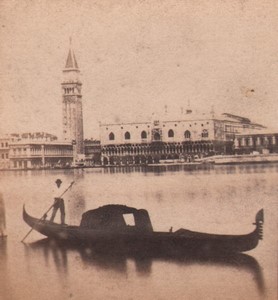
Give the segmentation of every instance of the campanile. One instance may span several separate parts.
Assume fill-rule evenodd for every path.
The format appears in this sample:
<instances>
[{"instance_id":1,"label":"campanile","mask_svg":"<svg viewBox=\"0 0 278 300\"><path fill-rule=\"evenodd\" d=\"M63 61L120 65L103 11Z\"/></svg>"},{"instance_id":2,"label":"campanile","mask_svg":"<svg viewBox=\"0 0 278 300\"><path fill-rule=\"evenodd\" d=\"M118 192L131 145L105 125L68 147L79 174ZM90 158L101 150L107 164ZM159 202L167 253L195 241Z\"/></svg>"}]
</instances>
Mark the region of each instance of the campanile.
<instances>
[{"instance_id":1,"label":"campanile","mask_svg":"<svg viewBox=\"0 0 278 300\"><path fill-rule=\"evenodd\" d=\"M62 95L63 117L63 139L68 142L73 142L76 148L76 154L84 154L84 144L83 123L82 100L82 96L81 92L82 84L80 80L80 71L76 59L74 52L71 46L70 47L65 67L63 70Z\"/></svg>"}]
</instances>

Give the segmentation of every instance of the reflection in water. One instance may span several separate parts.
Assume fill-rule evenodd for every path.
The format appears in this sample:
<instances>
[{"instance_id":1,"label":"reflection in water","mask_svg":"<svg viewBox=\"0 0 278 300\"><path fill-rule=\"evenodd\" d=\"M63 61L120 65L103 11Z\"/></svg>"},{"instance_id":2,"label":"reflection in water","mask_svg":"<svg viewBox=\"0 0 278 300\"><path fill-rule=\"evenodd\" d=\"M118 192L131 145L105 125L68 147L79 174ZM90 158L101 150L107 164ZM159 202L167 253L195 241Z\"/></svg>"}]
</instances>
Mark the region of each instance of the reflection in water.
<instances>
[{"instance_id":1,"label":"reflection in water","mask_svg":"<svg viewBox=\"0 0 278 300\"><path fill-rule=\"evenodd\" d=\"M31 258L32 254L31 250L34 251L42 251L44 256L46 266L47 266L51 265L51 261L53 258L54 264L58 272L63 274L67 274L68 270L68 261L67 252L65 247L61 247L57 244L54 242L47 239L46 240L42 240L29 245L28 244L24 244L25 250L25 257L27 260Z\"/></svg>"},{"instance_id":2,"label":"reflection in water","mask_svg":"<svg viewBox=\"0 0 278 300\"><path fill-rule=\"evenodd\" d=\"M116 166L104 167L102 168L98 167L74 169L67 169L63 170L63 173L68 176L73 176L76 182L82 179L87 173L102 174L110 174L141 173L151 173L156 174L161 173L178 172L183 171L190 174L198 173L199 174L209 174L213 173L220 174L240 174L265 173L278 172L278 163L254 163L238 164L224 165L207 164L185 165L172 165L150 166ZM21 178L23 176L35 176L46 176L53 173L53 171L47 170L39 170L25 171L20 170L16 171L13 171L13 176Z\"/></svg>"},{"instance_id":3,"label":"reflection in water","mask_svg":"<svg viewBox=\"0 0 278 300\"><path fill-rule=\"evenodd\" d=\"M112 174L125 173L140 172L144 172L146 170L144 166L115 166L111 167L106 167L102 169L104 174Z\"/></svg>"},{"instance_id":4,"label":"reflection in water","mask_svg":"<svg viewBox=\"0 0 278 300\"><path fill-rule=\"evenodd\" d=\"M172 165L150 166L122 166L106 167L98 170L99 172L103 172L105 174L131 173L135 172L144 173L152 173L158 175L162 173L171 172L178 172L183 171L190 174L198 173L199 174L208 174L212 173L221 174L245 174L260 173L271 172L278 172L278 163L259 164L245 163L247 164L229 165L199 164L193 165ZM91 169L85 169L87 173ZM96 170L94 168L94 173Z\"/></svg>"},{"instance_id":5,"label":"reflection in water","mask_svg":"<svg viewBox=\"0 0 278 300\"><path fill-rule=\"evenodd\" d=\"M5 237L0 237L0 270L3 270L6 265L7 259L7 238Z\"/></svg>"},{"instance_id":6,"label":"reflection in water","mask_svg":"<svg viewBox=\"0 0 278 300\"><path fill-rule=\"evenodd\" d=\"M261 173L270 172L278 172L278 164L274 163L270 163L268 164L256 164L228 165L230 166L224 165L215 165L211 164L197 165L189 165L191 166L186 165L152 166L147 166L141 169L147 172L159 173L170 172L176 172L183 171L192 174L196 173L201 174L209 174L213 173L220 174L228 174L226 175L235 174L242 174Z\"/></svg>"},{"instance_id":7,"label":"reflection in water","mask_svg":"<svg viewBox=\"0 0 278 300\"><path fill-rule=\"evenodd\" d=\"M102 250L91 247L87 247L58 242L46 238L30 244L25 245L27 254L26 258L31 259L32 255L32 251L40 251L44 255L47 266L51 256L58 272L66 274L68 271L68 254L73 251L76 258L76 253L85 265L107 270L112 270L121 273L127 273L127 261L131 259L135 262L136 271L139 275L150 276L152 272L152 264L157 261L162 261L184 266L204 265L208 266L220 266L232 268L235 268L240 271L245 271L251 274L255 282L260 293L263 295L265 291L265 287L262 270L256 259L246 254L240 253L222 255L209 255L202 253L197 255L191 254L185 254L175 253L170 256L168 255L149 253L143 256L138 253L128 253L125 251L115 252L114 248L104 252Z\"/></svg>"}]
</instances>

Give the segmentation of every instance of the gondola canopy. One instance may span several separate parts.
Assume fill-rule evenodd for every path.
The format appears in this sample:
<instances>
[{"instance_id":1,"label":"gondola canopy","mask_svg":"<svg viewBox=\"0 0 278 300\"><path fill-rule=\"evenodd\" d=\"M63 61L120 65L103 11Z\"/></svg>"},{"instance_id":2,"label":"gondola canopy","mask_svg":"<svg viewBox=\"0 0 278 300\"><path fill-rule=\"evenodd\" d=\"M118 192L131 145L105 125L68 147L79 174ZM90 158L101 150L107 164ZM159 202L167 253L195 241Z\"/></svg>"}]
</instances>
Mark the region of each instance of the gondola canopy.
<instances>
[{"instance_id":1,"label":"gondola canopy","mask_svg":"<svg viewBox=\"0 0 278 300\"><path fill-rule=\"evenodd\" d=\"M106 205L96 209L90 210L83 214L80 225L82 227L99 230L110 230L114 231L123 230L132 230L148 232L152 232L153 230L151 222L149 216L148 212L144 209L137 209L123 205ZM127 215L131 216L134 221L133 225L129 225L126 221L126 217Z\"/></svg>"}]
</instances>

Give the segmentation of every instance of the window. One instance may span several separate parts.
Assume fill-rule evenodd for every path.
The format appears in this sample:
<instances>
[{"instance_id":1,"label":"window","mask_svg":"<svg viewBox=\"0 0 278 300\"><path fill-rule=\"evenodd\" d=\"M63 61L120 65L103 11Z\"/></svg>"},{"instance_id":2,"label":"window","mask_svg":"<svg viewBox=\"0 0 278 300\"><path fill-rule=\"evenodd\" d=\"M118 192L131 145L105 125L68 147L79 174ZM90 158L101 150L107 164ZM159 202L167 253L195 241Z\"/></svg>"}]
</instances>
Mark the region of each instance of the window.
<instances>
[{"instance_id":1,"label":"window","mask_svg":"<svg viewBox=\"0 0 278 300\"><path fill-rule=\"evenodd\" d=\"M202 136L203 138L207 138L208 136L208 132L205 128L202 132Z\"/></svg>"},{"instance_id":2,"label":"window","mask_svg":"<svg viewBox=\"0 0 278 300\"><path fill-rule=\"evenodd\" d=\"M142 131L141 133L141 137L142 139L146 139L147 138L147 134L146 131Z\"/></svg>"},{"instance_id":3,"label":"window","mask_svg":"<svg viewBox=\"0 0 278 300\"><path fill-rule=\"evenodd\" d=\"M174 138L174 132L171 128L168 132L168 137L172 138L173 136Z\"/></svg>"},{"instance_id":4,"label":"window","mask_svg":"<svg viewBox=\"0 0 278 300\"><path fill-rule=\"evenodd\" d=\"M187 138L191 138L191 135L190 131L186 130L184 134L184 137Z\"/></svg>"},{"instance_id":5,"label":"window","mask_svg":"<svg viewBox=\"0 0 278 300\"><path fill-rule=\"evenodd\" d=\"M126 140L130 140L131 136L129 132L126 132L125 134L125 138Z\"/></svg>"},{"instance_id":6,"label":"window","mask_svg":"<svg viewBox=\"0 0 278 300\"><path fill-rule=\"evenodd\" d=\"M160 141L161 137L160 138L160 133L159 132L155 132L154 135L154 140L156 141Z\"/></svg>"},{"instance_id":7,"label":"window","mask_svg":"<svg viewBox=\"0 0 278 300\"><path fill-rule=\"evenodd\" d=\"M127 226L135 226L135 222L134 215L132 214L123 214L123 217L125 222Z\"/></svg>"},{"instance_id":8,"label":"window","mask_svg":"<svg viewBox=\"0 0 278 300\"><path fill-rule=\"evenodd\" d=\"M115 136L113 132L112 131L109 135L109 140L115 140Z\"/></svg>"}]
</instances>

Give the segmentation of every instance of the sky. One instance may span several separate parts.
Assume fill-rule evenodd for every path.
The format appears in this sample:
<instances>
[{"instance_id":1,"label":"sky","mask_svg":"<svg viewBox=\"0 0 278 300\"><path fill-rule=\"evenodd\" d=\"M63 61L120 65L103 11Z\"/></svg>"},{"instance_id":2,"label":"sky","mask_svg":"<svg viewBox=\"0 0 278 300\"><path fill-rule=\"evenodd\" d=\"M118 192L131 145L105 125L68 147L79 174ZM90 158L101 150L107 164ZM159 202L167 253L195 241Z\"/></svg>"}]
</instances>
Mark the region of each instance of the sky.
<instances>
[{"instance_id":1,"label":"sky","mask_svg":"<svg viewBox=\"0 0 278 300\"><path fill-rule=\"evenodd\" d=\"M161 114L167 105L168 114L176 118L182 107L186 108L189 102L192 110L208 112L213 107L217 113L227 112L247 117L256 122L277 130L278 104L278 2L270 0L265 1L257 0L205 0L164 0L141 1L133 0L57 0L0 0L0 133L44 131L61 136L62 130L62 93L61 89L62 73L69 49L69 40L72 36L72 43L81 73L83 104L84 132L86 138L99 138L99 122L105 123L145 121L154 113Z\"/></svg>"}]
</instances>

